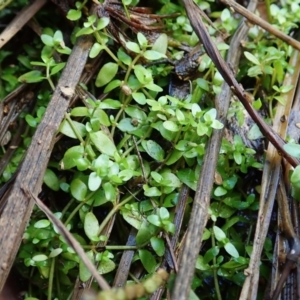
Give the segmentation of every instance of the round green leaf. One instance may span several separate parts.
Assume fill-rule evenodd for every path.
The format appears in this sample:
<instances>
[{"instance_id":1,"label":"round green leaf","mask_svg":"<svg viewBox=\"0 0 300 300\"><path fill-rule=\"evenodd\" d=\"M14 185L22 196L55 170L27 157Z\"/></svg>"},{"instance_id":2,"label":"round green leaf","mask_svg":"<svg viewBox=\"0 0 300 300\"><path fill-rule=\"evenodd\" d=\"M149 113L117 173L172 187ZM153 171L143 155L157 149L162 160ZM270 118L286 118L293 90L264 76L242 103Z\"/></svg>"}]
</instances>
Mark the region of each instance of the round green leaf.
<instances>
[{"instance_id":1,"label":"round green leaf","mask_svg":"<svg viewBox=\"0 0 300 300\"><path fill-rule=\"evenodd\" d=\"M226 243L224 247L228 254L230 254L232 257L237 258L239 257L239 254L235 247L232 243L228 242L229 243Z\"/></svg>"},{"instance_id":2,"label":"round green leaf","mask_svg":"<svg viewBox=\"0 0 300 300\"><path fill-rule=\"evenodd\" d=\"M126 48L131 51L136 53L140 53L141 50L140 49L139 45L137 43L131 42L126 42Z\"/></svg>"},{"instance_id":3,"label":"round green leaf","mask_svg":"<svg viewBox=\"0 0 300 300\"><path fill-rule=\"evenodd\" d=\"M58 256L61 252L62 254L63 249L61 248L57 248L53 250L52 250L50 254L49 253L49 258L52 258Z\"/></svg>"},{"instance_id":4,"label":"round green leaf","mask_svg":"<svg viewBox=\"0 0 300 300\"><path fill-rule=\"evenodd\" d=\"M114 270L116 266L115 264L112 260L108 259L109 260L102 260L99 265L98 268L98 272L101 274L106 274Z\"/></svg>"},{"instance_id":5,"label":"round green leaf","mask_svg":"<svg viewBox=\"0 0 300 300\"><path fill-rule=\"evenodd\" d=\"M109 62L102 66L97 76L95 84L97 87L101 87L105 85L111 81L114 78L118 71L118 65L115 63Z\"/></svg>"},{"instance_id":6,"label":"round green leaf","mask_svg":"<svg viewBox=\"0 0 300 300\"><path fill-rule=\"evenodd\" d=\"M145 249L137 251L139 252L139 256L142 263L142 264L148 273L152 273L155 271L156 267L157 264L155 259L153 255L147 250L143 250Z\"/></svg>"},{"instance_id":7,"label":"round green leaf","mask_svg":"<svg viewBox=\"0 0 300 300\"><path fill-rule=\"evenodd\" d=\"M70 10L69 11L67 15L67 18L72 21L76 21L76 20L80 19L81 15L81 11L79 10L72 9Z\"/></svg>"},{"instance_id":8,"label":"round green leaf","mask_svg":"<svg viewBox=\"0 0 300 300\"><path fill-rule=\"evenodd\" d=\"M160 53L165 54L166 54L168 45L168 37L165 33L161 33L154 43L152 47L152 51L153 50Z\"/></svg>"},{"instance_id":9,"label":"round green leaf","mask_svg":"<svg viewBox=\"0 0 300 300\"><path fill-rule=\"evenodd\" d=\"M82 201L84 200L87 193L87 187L84 182L77 178L76 178L71 182L70 187L70 189L72 196L76 199L80 201Z\"/></svg>"},{"instance_id":10,"label":"round green leaf","mask_svg":"<svg viewBox=\"0 0 300 300\"><path fill-rule=\"evenodd\" d=\"M174 132L175 132L179 131L179 127L178 126L175 122L171 121L165 121L164 123L163 121L163 126L168 130Z\"/></svg>"},{"instance_id":11,"label":"round green leaf","mask_svg":"<svg viewBox=\"0 0 300 300\"><path fill-rule=\"evenodd\" d=\"M104 47L98 43L94 43L90 51L89 56L91 58L95 58L99 54L101 50L103 50Z\"/></svg>"},{"instance_id":12,"label":"round green leaf","mask_svg":"<svg viewBox=\"0 0 300 300\"><path fill-rule=\"evenodd\" d=\"M37 221L34 225L35 228L45 228L49 226L50 225L50 221L46 219L41 220Z\"/></svg>"},{"instance_id":13,"label":"round green leaf","mask_svg":"<svg viewBox=\"0 0 300 300\"><path fill-rule=\"evenodd\" d=\"M163 239L156 237L152 237L150 240L151 245L153 249L156 253L160 257L164 255L165 251L165 247Z\"/></svg>"},{"instance_id":14,"label":"round green leaf","mask_svg":"<svg viewBox=\"0 0 300 300\"><path fill-rule=\"evenodd\" d=\"M88 181L88 186L91 191L95 191L100 187L102 180L97 174L96 172L91 172L93 173L90 173Z\"/></svg>"},{"instance_id":15,"label":"round green leaf","mask_svg":"<svg viewBox=\"0 0 300 300\"><path fill-rule=\"evenodd\" d=\"M143 56L147 59L151 61L152 60L156 60L161 59L166 57L166 55L156 51L152 50L147 50L145 51Z\"/></svg>"},{"instance_id":16,"label":"round green leaf","mask_svg":"<svg viewBox=\"0 0 300 300\"><path fill-rule=\"evenodd\" d=\"M41 71L35 70L28 72L22 75L18 78L18 82L19 81L23 83L31 83L40 82L44 80L46 78L42 75Z\"/></svg>"},{"instance_id":17,"label":"round green leaf","mask_svg":"<svg viewBox=\"0 0 300 300\"><path fill-rule=\"evenodd\" d=\"M116 148L115 144L112 141L104 132L100 131L96 132L94 132L90 133L90 137L93 143L98 150L104 154L106 154L112 157L114 156L115 151L117 151Z\"/></svg>"},{"instance_id":18,"label":"round green leaf","mask_svg":"<svg viewBox=\"0 0 300 300\"><path fill-rule=\"evenodd\" d=\"M86 126L83 124L79 122L72 120L72 125L73 126L71 126L69 122L66 118L61 124L59 128L59 131L65 135L71 138L78 139L78 138L72 127L73 127L75 128L78 134L82 137L84 137L86 134Z\"/></svg>"},{"instance_id":19,"label":"round green leaf","mask_svg":"<svg viewBox=\"0 0 300 300\"><path fill-rule=\"evenodd\" d=\"M43 182L51 189L55 191L58 191L60 188L60 183L58 178L54 172L50 169L47 168L44 175Z\"/></svg>"},{"instance_id":20,"label":"round green leaf","mask_svg":"<svg viewBox=\"0 0 300 300\"><path fill-rule=\"evenodd\" d=\"M149 215L147 218L148 221L152 224L158 227L160 227L162 224L159 216L157 215L152 214L154 215Z\"/></svg>"},{"instance_id":21,"label":"round green leaf","mask_svg":"<svg viewBox=\"0 0 300 300\"><path fill-rule=\"evenodd\" d=\"M247 59L251 62L256 65L260 65L260 62L259 61L252 53L245 51L244 54Z\"/></svg>"},{"instance_id":22,"label":"round green leaf","mask_svg":"<svg viewBox=\"0 0 300 300\"><path fill-rule=\"evenodd\" d=\"M299 188L300 186L300 166L297 166L294 170L291 176L291 183L295 186Z\"/></svg>"},{"instance_id":23,"label":"round green leaf","mask_svg":"<svg viewBox=\"0 0 300 300\"><path fill-rule=\"evenodd\" d=\"M104 28L109 24L110 20L108 17L103 17L99 19L96 28L97 26L97 30L100 30Z\"/></svg>"},{"instance_id":24,"label":"round green leaf","mask_svg":"<svg viewBox=\"0 0 300 300\"><path fill-rule=\"evenodd\" d=\"M299 158L300 158L300 145L298 144L293 144L289 143L284 145L284 150L289 154L294 157Z\"/></svg>"},{"instance_id":25,"label":"round green leaf","mask_svg":"<svg viewBox=\"0 0 300 300\"><path fill-rule=\"evenodd\" d=\"M85 265L81 259L79 262L79 277L82 282L85 282L89 280L91 276L91 274L89 270ZM86 253L86 254L90 260L94 263L94 258L93 251L91 250L87 252Z\"/></svg>"},{"instance_id":26,"label":"round green leaf","mask_svg":"<svg viewBox=\"0 0 300 300\"><path fill-rule=\"evenodd\" d=\"M222 187L220 187L220 186L216 188L214 192L214 195L217 196L222 196L226 194L227 192L227 190Z\"/></svg>"},{"instance_id":27,"label":"round green leaf","mask_svg":"<svg viewBox=\"0 0 300 300\"><path fill-rule=\"evenodd\" d=\"M85 233L90 240L93 241L99 241L99 235L98 237L99 231L99 224L98 220L92 212L88 212L85 217L84 222L84 229Z\"/></svg>"},{"instance_id":28,"label":"round green leaf","mask_svg":"<svg viewBox=\"0 0 300 300\"><path fill-rule=\"evenodd\" d=\"M33 261L38 262L44 261L48 259L49 258L45 255L43 254L39 254L32 257L32 259Z\"/></svg>"},{"instance_id":29,"label":"round green leaf","mask_svg":"<svg viewBox=\"0 0 300 300\"><path fill-rule=\"evenodd\" d=\"M154 141L152 140L146 140L148 141L143 140L142 145L145 150L148 154L150 156L156 160L160 162L162 162L164 159L165 153L161 146Z\"/></svg>"},{"instance_id":30,"label":"round green leaf","mask_svg":"<svg viewBox=\"0 0 300 300\"><path fill-rule=\"evenodd\" d=\"M213 231L215 236L218 241L223 241L226 237L226 236L222 229L216 226L213 226Z\"/></svg>"}]
</instances>

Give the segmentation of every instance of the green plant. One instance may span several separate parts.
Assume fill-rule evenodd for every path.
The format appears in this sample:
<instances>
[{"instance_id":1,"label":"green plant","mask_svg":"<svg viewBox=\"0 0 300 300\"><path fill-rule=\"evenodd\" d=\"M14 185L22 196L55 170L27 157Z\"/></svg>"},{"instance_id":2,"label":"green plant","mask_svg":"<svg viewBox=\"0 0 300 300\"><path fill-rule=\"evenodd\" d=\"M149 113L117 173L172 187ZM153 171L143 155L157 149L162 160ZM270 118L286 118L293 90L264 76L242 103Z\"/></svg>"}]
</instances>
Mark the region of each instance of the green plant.
<instances>
[{"instance_id":1,"label":"green plant","mask_svg":"<svg viewBox=\"0 0 300 300\"><path fill-rule=\"evenodd\" d=\"M190 81L190 89L182 100L167 91L169 82L176 74L176 63L185 58L182 50L194 45L198 42L181 5L165 0L161 0L160 14L182 13L174 18L164 18L166 32L173 33L172 38L161 32L149 37L142 29L136 34L130 33L130 40L124 35L119 41L110 30L111 18L92 15L85 17L83 13L86 1L75 3L76 9L69 10L68 19L77 22L72 37L90 34L96 38L90 52L90 58L106 55L105 60L94 80L83 88L89 97L68 111L59 129L62 139L55 147L58 153L52 157L44 177L44 183L54 195L60 195L61 202L52 204L52 208L78 240L91 260L98 265L99 272L111 280L119 261L119 253L113 252L127 249L122 239L107 236L102 232L113 216L118 213L117 231L125 236L129 227L137 229L134 262L142 264L144 277L153 275L164 257L166 246L165 236L175 234L174 211L183 183L191 189L191 198L196 190L207 142L213 131L222 129L225 124L221 124L212 100L215 95L220 93L223 79L207 55L203 54L194 72L202 75L198 78ZM200 289L206 295L220 299L224 287L218 283L219 279L231 281L235 284L231 291L236 291L245 279L243 271L247 266L251 249L251 229L255 221L250 217L258 208L258 194L255 188L245 189L244 179L249 170L256 172L263 166L257 158L260 154L245 146L240 136L234 133L233 140L223 140L216 173L209 218L204 236L205 242L198 259L192 288L196 294ZM90 273L48 220L36 208L24 235L24 242L18 256L18 266L24 275L40 286L47 285L47 290L37 291L31 287L28 292L30 297L67 298L72 289L72 283L77 275L84 283L91 277ZM256 85L253 92L255 97L261 88L271 93L267 99L270 112L273 112L273 99L280 101L279 93L287 92L290 87L281 86L285 72L292 71L285 60L290 54L288 47L279 41L274 42L263 39L263 34L255 27L250 34L250 41L245 44L246 49L238 77L246 82L255 78ZM56 62L57 55L68 55L71 50L64 45L62 30L47 28L38 42L39 58L35 56L31 48L27 46L27 52L32 54L29 59L19 58L24 67L32 69L32 65L41 67L20 76L18 80L29 83L47 81L41 88L36 109L31 113L22 115L33 130L39 124L51 94L46 87L48 82L53 90L65 62ZM232 35L238 22L228 9L211 13L216 20L209 28L212 37L218 38L218 29ZM10 177L20 161L24 148L18 151L2 176L5 180ZM233 102L230 111L230 117L236 117L240 125L245 119L239 103ZM262 269L266 267L271 257L271 240L265 245ZM125 15L131 12L128 5L135 5L137 1L122 1ZM196 0L202 8L214 8L215 4ZM224 56L229 46L220 42L217 46ZM293 186L298 187L297 168L292 177ZM108 241L106 249L98 247L99 243ZM258 110L263 102L259 99L254 104ZM186 211L190 211L192 204L188 201ZM95 94L101 94L103 99L97 100ZM10 54L2 52L3 60ZM212 277L214 284L206 287ZM4 73L9 75L10 69L6 68ZM31 135L26 135L26 145Z\"/></svg>"}]
</instances>

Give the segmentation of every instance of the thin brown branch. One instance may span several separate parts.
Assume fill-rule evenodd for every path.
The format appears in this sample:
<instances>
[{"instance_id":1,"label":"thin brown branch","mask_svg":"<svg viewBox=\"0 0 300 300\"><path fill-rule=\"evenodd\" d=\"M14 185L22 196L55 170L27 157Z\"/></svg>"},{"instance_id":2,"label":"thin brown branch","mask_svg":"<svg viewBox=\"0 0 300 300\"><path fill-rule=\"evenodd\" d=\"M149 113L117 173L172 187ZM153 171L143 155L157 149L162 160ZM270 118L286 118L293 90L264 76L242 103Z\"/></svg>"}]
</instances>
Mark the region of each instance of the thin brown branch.
<instances>
[{"instance_id":1,"label":"thin brown branch","mask_svg":"<svg viewBox=\"0 0 300 300\"><path fill-rule=\"evenodd\" d=\"M61 235L63 237L70 247L72 247L96 280L102 290L108 290L111 288L106 281L99 273L97 269L88 257L79 243L72 235L65 226L49 209L45 204L30 191L25 188L23 190L26 195L34 200L36 205L43 211L48 218L55 226Z\"/></svg>"},{"instance_id":2,"label":"thin brown branch","mask_svg":"<svg viewBox=\"0 0 300 300\"><path fill-rule=\"evenodd\" d=\"M275 146L278 151L291 165L295 167L299 164L299 160L292 157L283 149L285 142L271 127L266 124L262 118L252 106L249 100L247 94L243 88L237 81L233 73L221 56L215 45L212 40L201 18L199 18L200 8L191 0L183 0L189 19L194 30L197 35L202 42L205 49L207 53L210 57L218 70L226 82L230 87L234 93L242 103L255 123L257 124L262 132L269 141Z\"/></svg>"},{"instance_id":3,"label":"thin brown branch","mask_svg":"<svg viewBox=\"0 0 300 300\"><path fill-rule=\"evenodd\" d=\"M287 35L270 24L264 20L242 6L236 2L232 0L221 0L221 1L232 9L240 14L246 18L247 18L250 23L255 24L259 26L275 36L284 41L295 49L300 50L300 42Z\"/></svg>"},{"instance_id":4,"label":"thin brown branch","mask_svg":"<svg viewBox=\"0 0 300 300\"><path fill-rule=\"evenodd\" d=\"M38 11L46 4L47 0L36 0L31 4L25 7L13 20L5 29L0 35L0 49L28 22L37 12Z\"/></svg>"},{"instance_id":5,"label":"thin brown branch","mask_svg":"<svg viewBox=\"0 0 300 300\"><path fill-rule=\"evenodd\" d=\"M187 299L189 293L197 257L200 250L203 233L208 217L208 210L210 203L211 192L213 187L215 172L215 168L218 160L222 137L223 137L223 130L214 130L210 139L207 145L200 177L198 182L188 229L183 248L178 272L172 294L172 299ZM243 22L236 32L232 40L228 54L227 61L235 71L238 67L239 59L241 54L240 41L246 39L248 28ZM230 88L227 84L223 83L222 88L222 92L216 97L215 101L218 114L218 118L222 123L226 122L227 113L232 93ZM256 6L256 1L252 1L251 4L253 10Z\"/></svg>"}]
</instances>

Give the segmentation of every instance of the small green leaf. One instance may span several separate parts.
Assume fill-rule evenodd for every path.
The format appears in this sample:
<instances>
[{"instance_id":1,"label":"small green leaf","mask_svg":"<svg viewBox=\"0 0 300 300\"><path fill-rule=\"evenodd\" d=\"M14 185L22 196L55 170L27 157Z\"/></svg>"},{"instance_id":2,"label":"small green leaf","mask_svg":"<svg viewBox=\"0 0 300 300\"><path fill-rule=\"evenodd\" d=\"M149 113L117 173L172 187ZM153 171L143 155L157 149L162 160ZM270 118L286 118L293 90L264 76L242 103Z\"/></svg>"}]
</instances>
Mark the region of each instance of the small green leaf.
<instances>
[{"instance_id":1,"label":"small green leaf","mask_svg":"<svg viewBox=\"0 0 300 300\"><path fill-rule=\"evenodd\" d=\"M145 87L150 90L156 92L161 92L164 90L159 86L157 85L152 82L145 84Z\"/></svg>"},{"instance_id":2,"label":"small green leaf","mask_svg":"<svg viewBox=\"0 0 300 300\"><path fill-rule=\"evenodd\" d=\"M177 132L179 131L179 127L175 122L171 121L167 121L163 122L163 124L164 128L168 130L173 132Z\"/></svg>"},{"instance_id":3,"label":"small green leaf","mask_svg":"<svg viewBox=\"0 0 300 300\"><path fill-rule=\"evenodd\" d=\"M81 11L79 10L72 9L68 11L67 18L72 21L75 21L81 18Z\"/></svg>"},{"instance_id":4,"label":"small green leaf","mask_svg":"<svg viewBox=\"0 0 300 300\"><path fill-rule=\"evenodd\" d=\"M222 196L225 195L227 192L227 190L222 187L221 188L220 186L216 188L214 192L214 195L220 197L218 196Z\"/></svg>"},{"instance_id":5,"label":"small green leaf","mask_svg":"<svg viewBox=\"0 0 300 300\"><path fill-rule=\"evenodd\" d=\"M74 146L70 148L65 152L64 157L60 164L62 170L65 170L70 169L76 166L77 163L76 162L79 158L83 157L84 151L84 147L82 146Z\"/></svg>"},{"instance_id":6,"label":"small green leaf","mask_svg":"<svg viewBox=\"0 0 300 300\"><path fill-rule=\"evenodd\" d=\"M211 248L207 251L206 252L203 258L203 262L206 264L210 262L212 259L218 255L220 250L218 246L215 246Z\"/></svg>"},{"instance_id":7,"label":"small green leaf","mask_svg":"<svg viewBox=\"0 0 300 300\"><path fill-rule=\"evenodd\" d=\"M165 220L169 219L170 215L168 210L164 207L161 207L159 210L159 215L161 219Z\"/></svg>"},{"instance_id":8,"label":"small green leaf","mask_svg":"<svg viewBox=\"0 0 300 300\"><path fill-rule=\"evenodd\" d=\"M89 116L89 111L87 107L76 107L72 109L70 114L71 116L80 117L84 117Z\"/></svg>"},{"instance_id":9,"label":"small green leaf","mask_svg":"<svg viewBox=\"0 0 300 300\"><path fill-rule=\"evenodd\" d=\"M114 270L116 266L116 265L113 261L109 259L104 259L106 260L101 260L100 265L99 263L98 270L99 274L106 274Z\"/></svg>"},{"instance_id":10,"label":"small green leaf","mask_svg":"<svg viewBox=\"0 0 300 300\"><path fill-rule=\"evenodd\" d=\"M152 60L156 60L164 58L166 58L166 55L163 54L159 52L152 50L146 50L143 55L146 59L152 61Z\"/></svg>"},{"instance_id":11,"label":"small green leaf","mask_svg":"<svg viewBox=\"0 0 300 300\"><path fill-rule=\"evenodd\" d=\"M115 151L117 151L116 148L115 144L112 141L104 132L100 131L96 132L94 132L90 133L90 137L93 143L98 150L104 154L106 154L112 157L114 156Z\"/></svg>"},{"instance_id":12,"label":"small green leaf","mask_svg":"<svg viewBox=\"0 0 300 300\"><path fill-rule=\"evenodd\" d=\"M77 133L83 138L86 134L87 133L85 125L79 122L72 120L72 127L67 119L64 119L59 128L59 131L65 135L71 138L78 139L78 137L75 132L74 133L73 127L76 128Z\"/></svg>"},{"instance_id":13,"label":"small green leaf","mask_svg":"<svg viewBox=\"0 0 300 300\"><path fill-rule=\"evenodd\" d=\"M109 24L110 20L108 17L103 17L99 19L97 23L97 26L96 27L98 31L103 29L104 28Z\"/></svg>"},{"instance_id":14,"label":"small green leaf","mask_svg":"<svg viewBox=\"0 0 300 300\"><path fill-rule=\"evenodd\" d=\"M181 169L183 170L179 170L177 174L178 178L185 184L193 190L196 191L197 185L197 178L194 171L190 169Z\"/></svg>"},{"instance_id":15,"label":"small green leaf","mask_svg":"<svg viewBox=\"0 0 300 300\"><path fill-rule=\"evenodd\" d=\"M52 47L53 47L54 43L54 41L53 37L46 34L42 34L41 37L42 42L46 45Z\"/></svg>"},{"instance_id":16,"label":"small green leaf","mask_svg":"<svg viewBox=\"0 0 300 300\"><path fill-rule=\"evenodd\" d=\"M43 254L40 254L33 256L32 259L33 260L36 262L39 262L47 260L49 258L45 255Z\"/></svg>"},{"instance_id":17,"label":"small green leaf","mask_svg":"<svg viewBox=\"0 0 300 300\"><path fill-rule=\"evenodd\" d=\"M53 37L53 41L54 39L55 44L59 44L63 43L63 35L61 31L59 30L58 30L54 33Z\"/></svg>"},{"instance_id":18,"label":"small green leaf","mask_svg":"<svg viewBox=\"0 0 300 300\"><path fill-rule=\"evenodd\" d=\"M161 196L162 193L161 192L157 187L149 187L148 185L144 185L143 187L145 196L150 197L154 197Z\"/></svg>"},{"instance_id":19,"label":"small green leaf","mask_svg":"<svg viewBox=\"0 0 300 300\"><path fill-rule=\"evenodd\" d=\"M126 42L126 44L125 44L127 49L131 51L136 53L140 53L141 50L140 49L139 45L137 43L131 42Z\"/></svg>"},{"instance_id":20,"label":"small green leaf","mask_svg":"<svg viewBox=\"0 0 300 300\"><path fill-rule=\"evenodd\" d=\"M300 166L298 165L294 170L291 176L291 182L293 185L299 189L300 187Z\"/></svg>"},{"instance_id":21,"label":"small green leaf","mask_svg":"<svg viewBox=\"0 0 300 300\"><path fill-rule=\"evenodd\" d=\"M105 85L111 81L114 78L118 71L118 65L115 63L109 62L102 66L97 76L95 84L97 87L101 87Z\"/></svg>"},{"instance_id":22,"label":"small green leaf","mask_svg":"<svg viewBox=\"0 0 300 300\"><path fill-rule=\"evenodd\" d=\"M166 34L164 33L163 33L159 35L159 36L155 41L152 47L152 51L153 50L160 53L165 55L167 51L168 43L168 38Z\"/></svg>"},{"instance_id":23,"label":"small green leaf","mask_svg":"<svg viewBox=\"0 0 300 300\"><path fill-rule=\"evenodd\" d=\"M228 254L230 254L232 257L237 258L239 257L239 254L235 247L232 243L228 242L229 243L226 243L224 247Z\"/></svg>"},{"instance_id":24,"label":"small green leaf","mask_svg":"<svg viewBox=\"0 0 300 300\"><path fill-rule=\"evenodd\" d=\"M56 64L53 68L51 68L50 76L51 74L51 76L56 74L60 71L65 67L66 63L63 62L63 63Z\"/></svg>"},{"instance_id":25,"label":"small green leaf","mask_svg":"<svg viewBox=\"0 0 300 300\"><path fill-rule=\"evenodd\" d=\"M103 51L104 47L98 43L94 43L90 51L89 56L91 58L95 58L101 51L102 49Z\"/></svg>"},{"instance_id":26,"label":"small green leaf","mask_svg":"<svg viewBox=\"0 0 300 300\"><path fill-rule=\"evenodd\" d=\"M87 193L87 187L84 182L77 178L76 178L71 182L70 186L70 190L73 197L79 201L83 201L84 200Z\"/></svg>"},{"instance_id":27,"label":"small green leaf","mask_svg":"<svg viewBox=\"0 0 300 300\"><path fill-rule=\"evenodd\" d=\"M144 266L145 270L150 274L151 274L155 271L156 267L157 264L155 259L153 255L147 250L139 250L138 253L143 266Z\"/></svg>"},{"instance_id":28,"label":"small green leaf","mask_svg":"<svg viewBox=\"0 0 300 300\"><path fill-rule=\"evenodd\" d=\"M153 215L149 215L147 218L148 221L152 224L158 227L161 227L162 225L160 218L158 215L152 214Z\"/></svg>"},{"instance_id":29,"label":"small green leaf","mask_svg":"<svg viewBox=\"0 0 300 300\"><path fill-rule=\"evenodd\" d=\"M55 191L58 191L60 188L60 182L56 175L52 170L47 168L44 175L43 182L51 189Z\"/></svg>"},{"instance_id":30,"label":"small green leaf","mask_svg":"<svg viewBox=\"0 0 300 300\"><path fill-rule=\"evenodd\" d=\"M300 158L300 146L299 144L295 144L289 143L284 145L284 150L290 155L297 158Z\"/></svg>"},{"instance_id":31,"label":"small green leaf","mask_svg":"<svg viewBox=\"0 0 300 300\"><path fill-rule=\"evenodd\" d=\"M25 119L28 125L31 127L35 128L37 126L37 122L36 118L35 118L31 115L27 114L25 117Z\"/></svg>"},{"instance_id":32,"label":"small green leaf","mask_svg":"<svg viewBox=\"0 0 300 300\"><path fill-rule=\"evenodd\" d=\"M34 225L35 228L45 228L49 226L51 224L49 220L48 219L45 219L37 221Z\"/></svg>"},{"instance_id":33,"label":"small green leaf","mask_svg":"<svg viewBox=\"0 0 300 300\"><path fill-rule=\"evenodd\" d=\"M130 65L132 62L132 58L122 49L124 48L119 48L117 55L119 60L120 60L126 65Z\"/></svg>"},{"instance_id":34,"label":"small green leaf","mask_svg":"<svg viewBox=\"0 0 300 300\"><path fill-rule=\"evenodd\" d=\"M152 140L146 140L148 141L143 140L142 143L142 145L145 150L148 154L150 156L156 160L160 162L162 162L164 159L165 153L161 146Z\"/></svg>"},{"instance_id":35,"label":"small green leaf","mask_svg":"<svg viewBox=\"0 0 300 300\"><path fill-rule=\"evenodd\" d=\"M43 80L47 78L43 76L42 75L41 71L35 70L28 72L22 75L18 78L18 81L24 83L34 83L43 81Z\"/></svg>"},{"instance_id":36,"label":"small green leaf","mask_svg":"<svg viewBox=\"0 0 300 300\"><path fill-rule=\"evenodd\" d=\"M89 280L92 275L91 274L89 270L85 265L81 259L79 262L79 277L82 282L85 282ZM92 250L89 251L85 253L92 262L92 263L96 262L94 260L94 255Z\"/></svg>"},{"instance_id":37,"label":"small green leaf","mask_svg":"<svg viewBox=\"0 0 300 300\"><path fill-rule=\"evenodd\" d=\"M57 248L55 249L54 249L50 252L49 257L50 258L56 257L63 252L63 249L61 248Z\"/></svg>"},{"instance_id":38,"label":"small green leaf","mask_svg":"<svg viewBox=\"0 0 300 300\"><path fill-rule=\"evenodd\" d=\"M100 187L102 180L97 174L96 172L91 172L93 173L90 173L88 181L88 186L91 191L95 191Z\"/></svg>"},{"instance_id":39,"label":"small green leaf","mask_svg":"<svg viewBox=\"0 0 300 300\"><path fill-rule=\"evenodd\" d=\"M164 242L162 238L154 237L153 236L150 240L151 245L156 254L161 257L162 256L164 255L165 251L165 247Z\"/></svg>"},{"instance_id":40,"label":"small green leaf","mask_svg":"<svg viewBox=\"0 0 300 300\"><path fill-rule=\"evenodd\" d=\"M139 104L142 105L146 104L146 98L144 94L139 92L134 92L136 93L132 93L132 96L135 101Z\"/></svg>"},{"instance_id":41,"label":"small green leaf","mask_svg":"<svg viewBox=\"0 0 300 300\"><path fill-rule=\"evenodd\" d=\"M107 85L104 90L104 93L107 93L118 87L120 87L121 83L122 82L118 79L114 79L116 80L113 80L109 83Z\"/></svg>"},{"instance_id":42,"label":"small green leaf","mask_svg":"<svg viewBox=\"0 0 300 300\"><path fill-rule=\"evenodd\" d=\"M108 201L113 201L115 200L117 196L116 194L116 190L114 186L109 182L105 182L107 183L103 184L103 189L105 193L105 196Z\"/></svg>"},{"instance_id":43,"label":"small green leaf","mask_svg":"<svg viewBox=\"0 0 300 300\"><path fill-rule=\"evenodd\" d=\"M148 42L145 36L140 32L138 32L137 37L139 44L142 48L143 48L147 46Z\"/></svg>"},{"instance_id":44,"label":"small green leaf","mask_svg":"<svg viewBox=\"0 0 300 300\"><path fill-rule=\"evenodd\" d=\"M99 235L98 237L99 231L99 224L98 220L95 215L91 212L89 212L85 215L84 222L84 229L85 233L90 240L95 242L99 241Z\"/></svg>"},{"instance_id":45,"label":"small green leaf","mask_svg":"<svg viewBox=\"0 0 300 300\"><path fill-rule=\"evenodd\" d=\"M76 33L76 37L78 37L84 35L89 35L93 33L94 31L95 30L89 27L87 28L82 28Z\"/></svg>"},{"instance_id":46,"label":"small green leaf","mask_svg":"<svg viewBox=\"0 0 300 300\"><path fill-rule=\"evenodd\" d=\"M246 51L244 51L244 54L247 59L254 64L259 66L260 64L259 60L251 53Z\"/></svg>"},{"instance_id":47,"label":"small green leaf","mask_svg":"<svg viewBox=\"0 0 300 300\"><path fill-rule=\"evenodd\" d=\"M218 241L222 241L227 238L226 237L226 236L222 229L216 226L213 226L213 231L215 236Z\"/></svg>"}]
</instances>

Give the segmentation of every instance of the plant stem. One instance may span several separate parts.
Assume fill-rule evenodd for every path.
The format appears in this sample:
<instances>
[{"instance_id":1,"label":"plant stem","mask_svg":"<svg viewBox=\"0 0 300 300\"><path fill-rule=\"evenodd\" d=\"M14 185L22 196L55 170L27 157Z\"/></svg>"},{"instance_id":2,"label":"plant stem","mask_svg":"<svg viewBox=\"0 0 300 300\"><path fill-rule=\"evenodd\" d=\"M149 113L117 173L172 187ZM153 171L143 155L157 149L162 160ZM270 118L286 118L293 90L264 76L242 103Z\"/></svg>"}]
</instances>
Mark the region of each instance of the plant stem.
<instances>
[{"instance_id":1,"label":"plant stem","mask_svg":"<svg viewBox=\"0 0 300 300\"><path fill-rule=\"evenodd\" d=\"M65 117L68 122L70 126L74 132L76 136L82 145L85 145L85 142L75 126L74 125L69 113L67 113L66 112Z\"/></svg>"},{"instance_id":2,"label":"plant stem","mask_svg":"<svg viewBox=\"0 0 300 300\"><path fill-rule=\"evenodd\" d=\"M55 262L55 258L52 258L51 261L49 276L48 289L48 291L47 300L52 300L53 281L54 276Z\"/></svg>"},{"instance_id":3,"label":"plant stem","mask_svg":"<svg viewBox=\"0 0 300 300\"><path fill-rule=\"evenodd\" d=\"M216 257L215 255L213 258L214 269L213 267L214 280L214 284L216 292L217 298L218 300L222 300L222 297L220 291L218 279L216 264L217 264ZM213 233L212 232L211 238L212 236L212 247L215 247L215 237Z\"/></svg>"},{"instance_id":4,"label":"plant stem","mask_svg":"<svg viewBox=\"0 0 300 300\"><path fill-rule=\"evenodd\" d=\"M100 225L98 231L98 236L100 235L104 228L107 224L112 216L124 205L134 198L141 190L140 188L139 190L126 198L121 202L119 203L115 206L113 208L108 214Z\"/></svg>"}]
</instances>

